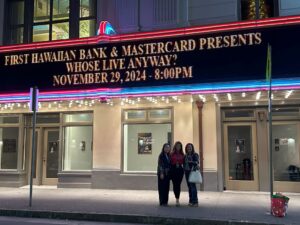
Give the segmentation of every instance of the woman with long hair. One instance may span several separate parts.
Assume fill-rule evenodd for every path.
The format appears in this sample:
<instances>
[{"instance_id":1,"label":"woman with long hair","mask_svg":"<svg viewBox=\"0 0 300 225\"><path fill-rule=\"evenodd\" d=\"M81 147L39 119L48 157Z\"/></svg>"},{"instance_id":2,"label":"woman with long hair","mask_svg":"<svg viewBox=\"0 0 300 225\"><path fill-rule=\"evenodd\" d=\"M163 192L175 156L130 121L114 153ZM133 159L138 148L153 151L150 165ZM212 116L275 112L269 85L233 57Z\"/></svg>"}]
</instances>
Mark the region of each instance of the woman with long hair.
<instances>
[{"instance_id":1,"label":"woman with long hair","mask_svg":"<svg viewBox=\"0 0 300 225\"><path fill-rule=\"evenodd\" d=\"M171 178L173 186L173 190L176 200L176 206L180 206L179 200L180 196L181 188L181 183L183 178L184 172L183 166L184 160L184 156L182 144L181 142L177 141L175 144L171 153Z\"/></svg>"},{"instance_id":2,"label":"woman with long hair","mask_svg":"<svg viewBox=\"0 0 300 225\"><path fill-rule=\"evenodd\" d=\"M159 202L161 206L167 206L168 204L168 200L170 184L170 158L170 145L167 143L165 143L162 148L161 152L158 158L158 165L157 170L158 182Z\"/></svg>"},{"instance_id":3,"label":"woman with long hair","mask_svg":"<svg viewBox=\"0 0 300 225\"><path fill-rule=\"evenodd\" d=\"M195 183L190 183L189 180L190 171L200 169L199 164L199 155L195 152L194 147L192 143L188 143L185 147L185 152L186 154L184 160L184 167L186 180L189 192L189 206L192 206L197 207L198 205L198 199L197 192L197 188Z\"/></svg>"}]
</instances>

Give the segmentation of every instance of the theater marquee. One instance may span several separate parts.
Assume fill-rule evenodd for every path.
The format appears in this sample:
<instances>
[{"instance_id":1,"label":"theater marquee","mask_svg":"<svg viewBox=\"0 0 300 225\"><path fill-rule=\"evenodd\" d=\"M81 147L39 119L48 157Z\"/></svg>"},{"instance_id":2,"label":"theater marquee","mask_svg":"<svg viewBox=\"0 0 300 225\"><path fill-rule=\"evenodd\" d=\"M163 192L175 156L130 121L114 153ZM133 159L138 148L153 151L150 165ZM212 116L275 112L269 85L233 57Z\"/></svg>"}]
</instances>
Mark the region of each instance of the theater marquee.
<instances>
[{"instance_id":1,"label":"theater marquee","mask_svg":"<svg viewBox=\"0 0 300 225\"><path fill-rule=\"evenodd\" d=\"M38 86L42 90L57 90L101 88L110 88L169 85L231 81L264 79L267 44L272 44L275 60L283 66L285 61L296 53L294 47L299 50L300 46L298 42L299 34L298 26L285 27L267 28L262 29L210 34L204 35L183 36L167 38L109 43L101 43L94 45L67 47L52 49L31 50L0 53L1 91L23 91L34 85ZM290 77L300 73L299 65L289 60L290 68L281 68L273 67L274 77L288 74ZM286 40L285 35L292 38Z\"/></svg>"}]
</instances>

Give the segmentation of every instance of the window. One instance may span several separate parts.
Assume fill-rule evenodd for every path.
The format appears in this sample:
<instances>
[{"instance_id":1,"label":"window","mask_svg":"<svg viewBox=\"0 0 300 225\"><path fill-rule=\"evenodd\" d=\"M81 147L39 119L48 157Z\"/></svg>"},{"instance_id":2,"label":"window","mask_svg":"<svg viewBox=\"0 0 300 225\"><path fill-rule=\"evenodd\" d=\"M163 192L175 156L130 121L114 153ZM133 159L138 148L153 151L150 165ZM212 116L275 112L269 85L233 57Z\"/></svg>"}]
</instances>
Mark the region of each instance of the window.
<instances>
[{"instance_id":1,"label":"window","mask_svg":"<svg viewBox=\"0 0 300 225\"><path fill-rule=\"evenodd\" d=\"M17 168L18 156L19 134L19 117L15 115L7 116L9 115L0 115L0 170L7 169L12 169L16 170Z\"/></svg>"},{"instance_id":2,"label":"window","mask_svg":"<svg viewBox=\"0 0 300 225\"><path fill-rule=\"evenodd\" d=\"M19 138L18 136L19 132L19 128L15 127L8 127L4 128L0 128L0 150L1 148L0 155L1 169L17 169L18 148L18 142Z\"/></svg>"},{"instance_id":3,"label":"window","mask_svg":"<svg viewBox=\"0 0 300 225\"><path fill-rule=\"evenodd\" d=\"M92 116L94 116L90 113L82 113L80 114L64 114L64 122L68 123L73 122L92 122Z\"/></svg>"},{"instance_id":4,"label":"window","mask_svg":"<svg viewBox=\"0 0 300 225\"><path fill-rule=\"evenodd\" d=\"M253 118L254 116L254 110L249 109L248 111L248 109L244 110L236 109L227 109L229 110L224 110L224 115L223 113L224 118Z\"/></svg>"},{"instance_id":5,"label":"window","mask_svg":"<svg viewBox=\"0 0 300 225\"><path fill-rule=\"evenodd\" d=\"M148 119L152 121L155 120L170 120L171 118L171 110L167 109L161 109L157 110L149 110L148 115Z\"/></svg>"},{"instance_id":6,"label":"window","mask_svg":"<svg viewBox=\"0 0 300 225\"><path fill-rule=\"evenodd\" d=\"M171 135L172 131L170 122L166 124L128 124L124 125L124 172L155 172L157 168L157 158L161 151L162 147L164 143L171 142Z\"/></svg>"},{"instance_id":7,"label":"window","mask_svg":"<svg viewBox=\"0 0 300 225\"><path fill-rule=\"evenodd\" d=\"M85 113L79 114L64 114L64 140L63 163L63 171L77 171L92 170L92 160L93 138L92 113Z\"/></svg>"},{"instance_id":8,"label":"window","mask_svg":"<svg viewBox=\"0 0 300 225\"><path fill-rule=\"evenodd\" d=\"M299 108L287 108L273 107L272 112L272 116L275 117L297 117L295 118L299 117L300 113L299 115Z\"/></svg>"},{"instance_id":9,"label":"window","mask_svg":"<svg viewBox=\"0 0 300 225\"><path fill-rule=\"evenodd\" d=\"M156 172L157 166L157 159L162 147L164 143L172 143L172 109L139 109L137 110L125 110L123 118L125 122L123 132L123 169L124 172Z\"/></svg>"},{"instance_id":10,"label":"window","mask_svg":"<svg viewBox=\"0 0 300 225\"><path fill-rule=\"evenodd\" d=\"M144 121L146 118L146 111L144 110L129 110L125 112L125 120L130 121L139 121L137 120Z\"/></svg>"},{"instance_id":11,"label":"window","mask_svg":"<svg viewBox=\"0 0 300 225\"><path fill-rule=\"evenodd\" d=\"M6 44L12 44L47 41L83 37L87 37L95 35L96 31L96 0L19 0L8 1L6 14L7 22L6 30L7 35L5 38Z\"/></svg>"},{"instance_id":12,"label":"window","mask_svg":"<svg viewBox=\"0 0 300 225\"><path fill-rule=\"evenodd\" d=\"M13 116L9 117L5 116L0 116L0 124L10 124L19 123L19 117L17 116Z\"/></svg>"},{"instance_id":13,"label":"window","mask_svg":"<svg viewBox=\"0 0 300 225\"><path fill-rule=\"evenodd\" d=\"M96 34L96 10L95 12L96 6L96 2L93 0L80 0L80 10L79 35L80 38L93 36L94 35Z\"/></svg>"},{"instance_id":14,"label":"window","mask_svg":"<svg viewBox=\"0 0 300 225\"><path fill-rule=\"evenodd\" d=\"M65 139L64 146L64 170L92 170L92 126L71 126L64 128L64 135Z\"/></svg>"},{"instance_id":15,"label":"window","mask_svg":"<svg viewBox=\"0 0 300 225\"><path fill-rule=\"evenodd\" d=\"M69 38L69 28L70 18L69 14L70 8L70 0L34 0L34 8L33 31L33 36L32 41L34 42L54 40L67 39Z\"/></svg>"},{"instance_id":16,"label":"window","mask_svg":"<svg viewBox=\"0 0 300 225\"><path fill-rule=\"evenodd\" d=\"M60 121L59 114L50 114L38 113L36 119L36 123L39 124L52 124L57 123L57 125ZM27 126L32 126L32 115L27 115L29 116L26 116L25 122Z\"/></svg>"},{"instance_id":17,"label":"window","mask_svg":"<svg viewBox=\"0 0 300 225\"><path fill-rule=\"evenodd\" d=\"M11 44L23 43L24 39L24 0L14 0L10 1L6 1L8 2L8 6L7 17L5 18L8 18L7 24L9 32L7 32L7 36L10 41Z\"/></svg>"},{"instance_id":18,"label":"window","mask_svg":"<svg viewBox=\"0 0 300 225\"><path fill-rule=\"evenodd\" d=\"M275 8L277 8L277 1L275 0L241 0L241 19L244 20L252 20L259 19L268 18L276 16L275 13Z\"/></svg>"},{"instance_id":19,"label":"window","mask_svg":"<svg viewBox=\"0 0 300 225\"><path fill-rule=\"evenodd\" d=\"M295 123L288 124L276 124L272 126L273 136L273 154L274 176L274 181L285 181L300 182L300 159L299 142L298 138L299 136L298 125Z\"/></svg>"}]
</instances>

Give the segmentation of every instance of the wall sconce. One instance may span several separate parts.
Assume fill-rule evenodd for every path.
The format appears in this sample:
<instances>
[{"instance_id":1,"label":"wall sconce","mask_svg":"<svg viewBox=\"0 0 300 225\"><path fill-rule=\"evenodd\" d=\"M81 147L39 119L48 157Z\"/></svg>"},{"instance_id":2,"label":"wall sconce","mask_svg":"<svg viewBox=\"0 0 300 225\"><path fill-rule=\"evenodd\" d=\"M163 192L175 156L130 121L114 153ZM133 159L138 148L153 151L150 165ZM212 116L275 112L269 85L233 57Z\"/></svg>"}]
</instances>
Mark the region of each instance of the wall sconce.
<instances>
[{"instance_id":1,"label":"wall sconce","mask_svg":"<svg viewBox=\"0 0 300 225\"><path fill-rule=\"evenodd\" d=\"M258 117L260 121L264 121L265 119L265 112L263 111L259 111L258 113Z\"/></svg>"}]
</instances>

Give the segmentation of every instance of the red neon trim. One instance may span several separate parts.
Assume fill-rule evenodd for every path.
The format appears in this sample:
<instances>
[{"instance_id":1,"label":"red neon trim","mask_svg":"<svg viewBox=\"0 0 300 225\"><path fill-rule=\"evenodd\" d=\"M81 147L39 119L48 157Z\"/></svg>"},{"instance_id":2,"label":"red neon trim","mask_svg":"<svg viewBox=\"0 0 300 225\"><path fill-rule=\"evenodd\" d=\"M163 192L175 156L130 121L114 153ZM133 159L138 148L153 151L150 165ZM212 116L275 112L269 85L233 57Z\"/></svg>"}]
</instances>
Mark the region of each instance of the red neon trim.
<instances>
[{"instance_id":1,"label":"red neon trim","mask_svg":"<svg viewBox=\"0 0 300 225\"><path fill-rule=\"evenodd\" d=\"M101 35L104 34L105 31L104 28L103 28L106 21L101 21L97 32L97 35Z\"/></svg>"},{"instance_id":2,"label":"red neon trim","mask_svg":"<svg viewBox=\"0 0 300 225\"><path fill-rule=\"evenodd\" d=\"M106 92L111 92L109 93L117 92L121 91L121 88L98 88L96 89L78 90L71 90L53 91L44 91L40 92L40 95L50 95L67 94L80 94L89 93ZM24 92L22 93L16 93L4 94L0 94L0 98L15 97L21 96L19 97L29 96L29 92Z\"/></svg>"},{"instance_id":3,"label":"red neon trim","mask_svg":"<svg viewBox=\"0 0 300 225\"><path fill-rule=\"evenodd\" d=\"M131 40L160 38L196 34L200 34L212 32L228 31L241 29L256 28L277 26L281 25L300 24L300 16L288 16L286 17L282 17L265 19L250 21L242 21L234 22L223 24L218 24L202 26L190 27L167 30L154 31L148 32L142 32L130 34L123 34L111 36L105 35L96 36L87 38L60 40L48 42L42 42L27 44L22 44L6 46L0 46L0 52L18 51L25 50L37 49L48 48L74 46L95 44L101 41L116 42L127 41Z\"/></svg>"},{"instance_id":4,"label":"red neon trim","mask_svg":"<svg viewBox=\"0 0 300 225\"><path fill-rule=\"evenodd\" d=\"M101 22L100 36L101 35L105 34L106 24L107 26L107 21L105 21Z\"/></svg>"}]
</instances>

